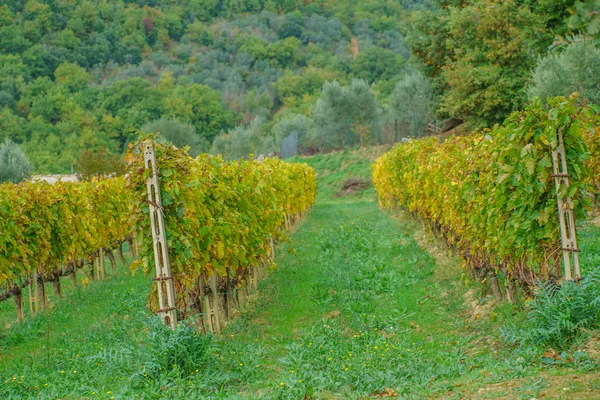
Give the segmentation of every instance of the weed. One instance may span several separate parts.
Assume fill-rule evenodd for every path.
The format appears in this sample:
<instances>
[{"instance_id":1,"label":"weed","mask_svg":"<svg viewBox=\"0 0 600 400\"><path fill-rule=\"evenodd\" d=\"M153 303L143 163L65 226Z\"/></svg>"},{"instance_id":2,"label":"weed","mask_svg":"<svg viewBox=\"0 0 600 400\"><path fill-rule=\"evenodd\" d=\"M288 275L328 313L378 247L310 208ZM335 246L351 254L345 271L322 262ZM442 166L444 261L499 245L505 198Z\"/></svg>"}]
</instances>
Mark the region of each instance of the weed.
<instances>
[{"instance_id":1,"label":"weed","mask_svg":"<svg viewBox=\"0 0 600 400\"><path fill-rule=\"evenodd\" d=\"M600 321L600 267L588 272L580 283L572 282L565 282L558 286L553 284L540 284L533 300L528 306L529 310L528 317L524 326L519 328L515 325L510 325L502 330L503 338L510 343L531 344L541 346L547 346L557 349L564 349L586 334L586 330L598 328Z\"/></svg>"}]
</instances>

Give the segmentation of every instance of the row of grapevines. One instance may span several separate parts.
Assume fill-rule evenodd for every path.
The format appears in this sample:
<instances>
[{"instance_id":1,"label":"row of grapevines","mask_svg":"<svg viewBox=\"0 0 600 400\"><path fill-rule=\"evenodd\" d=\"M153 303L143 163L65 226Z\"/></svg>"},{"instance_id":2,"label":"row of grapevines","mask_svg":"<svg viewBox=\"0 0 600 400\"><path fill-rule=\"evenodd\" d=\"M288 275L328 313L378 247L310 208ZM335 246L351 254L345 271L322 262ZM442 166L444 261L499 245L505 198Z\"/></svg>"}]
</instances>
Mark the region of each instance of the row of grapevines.
<instances>
[{"instance_id":1,"label":"row of grapevines","mask_svg":"<svg viewBox=\"0 0 600 400\"><path fill-rule=\"evenodd\" d=\"M164 145L156 145L162 202L172 274L174 278L179 310L185 310L185 300L199 296L198 285L201 277L205 281L216 272L220 276L229 276L237 282L244 281L249 268L258 265L270 252L270 238L279 239L286 214L292 216L306 211L314 204L316 193L316 175L313 169L303 164L287 163L275 158L268 158L261 162L254 160L247 161L225 162L221 158L203 154L194 159L189 156L186 150ZM137 237L141 238L139 263L147 275L154 272L153 248L146 190L146 180L148 172L144 167L140 146L132 146L128 157L131 185L135 198Z\"/></svg>"},{"instance_id":2,"label":"row of grapevines","mask_svg":"<svg viewBox=\"0 0 600 400\"><path fill-rule=\"evenodd\" d=\"M533 285L537 279L559 278L561 273L560 261L561 249L555 186L553 178L551 151L557 147L557 131L563 131L568 167L571 177L571 186L562 188L559 195L573 198L577 216L581 215L588 187L584 181L589 178L586 161L590 153L583 138L593 138L595 117L591 107L577 107L575 97L550 100L551 110L544 109L538 100L523 111L513 113L502 126L465 137L452 137L442 143L433 138L398 145L375 162L373 170L373 179L382 207L401 206L430 222L433 227L463 255L469 267L476 272L499 271L525 285Z\"/></svg>"},{"instance_id":3,"label":"row of grapevines","mask_svg":"<svg viewBox=\"0 0 600 400\"><path fill-rule=\"evenodd\" d=\"M19 184L0 184L0 258L0 284L6 281L16 282L25 280L30 273L35 272L43 276L51 274L72 263L89 257L103 248L113 248L133 232L129 210L131 203L129 194L125 189L125 178L113 178L94 182L62 183L53 184L24 182Z\"/></svg>"}]
</instances>

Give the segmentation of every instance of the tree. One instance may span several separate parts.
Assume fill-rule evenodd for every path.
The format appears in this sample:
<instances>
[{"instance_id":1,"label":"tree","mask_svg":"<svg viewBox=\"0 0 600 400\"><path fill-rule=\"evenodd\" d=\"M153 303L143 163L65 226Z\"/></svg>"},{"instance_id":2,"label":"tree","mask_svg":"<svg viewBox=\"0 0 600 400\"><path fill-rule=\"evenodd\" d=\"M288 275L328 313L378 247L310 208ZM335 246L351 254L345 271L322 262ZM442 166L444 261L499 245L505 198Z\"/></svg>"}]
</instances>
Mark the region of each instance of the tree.
<instances>
[{"instance_id":1,"label":"tree","mask_svg":"<svg viewBox=\"0 0 600 400\"><path fill-rule=\"evenodd\" d=\"M571 0L574 9L568 23L570 28L583 33L594 38L598 42L600 39L600 14L598 11L600 8L600 0L577 0L575 1Z\"/></svg>"},{"instance_id":2,"label":"tree","mask_svg":"<svg viewBox=\"0 0 600 400\"><path fill-rule=\"evenodd\" d=\"M276 143L281 144L283 139L287 137L294 132L297 132L298 136L298 146L301 150L295 149L297 151L303 151L303 149L310 146L314 146L318 147L320 143L311 142L310 134L312 129L313 121L305 115L299 114L289 114L278 120L273 129L274 137Z\"/></svg>"},{"instance_id":3,"label":"tree","mask_svg":"<svg viewBox=\"0 0 600 400\"><path fill-rule=\"evenodd\" d=\"M294 14L286 14L283 21L279 26L277 30L280 39L284 39L290 37L295 37L299 39L302 37L304 30L304 22L302 18Z\"/></svg>"},{"instance_id":4,"label":"tree","mask_svg":"<svg viewBox=\"0 0 600 400\"><path fill-rule=\"evenodd\" d=\"M264 119L257 118L248 125L241 125L234 128L227 133L219 135L215 140L211 149L211 153L217 155L221 155L227 160L234 160L248 157L250 155L254 155L267 154L276 150L275 144L270 135L264 134Z\"/></svg>"},{"instance_id":5,"label":"tree","mask_svg":"<svg viewBox=\"0 0 600 400\"><path fill-rule=\"evenodd\" d=\"M600 105L600 87L599 83L600 69L600 50L590 40L572 43L561 52L555 52L540 60L534 71L531 84L528 90L528 95L530 99L538 97L545 103L548 97L563 96L567 97L574 92L579 92L581 100L587 100Z\"/></svg>"},{"instance_id":6,"label":"tree","mask_svg":"<svg viewBox=\"0 0 600 400\"><path fill-rule=\"evenodd\" d=\"M356 78L365 79L369 84L381 80L387 80L391 79L399 74L404 63L404 59L392 52L378 47L370 47L359 54L351 63L350 68Z\"/></svg>"},{"instance_id":7,"label":"tree","mask_svg":"<svg viewBox=\"0 0 600 400\"><path fill-rule=\"evenodd\" d=\"M423 134L432 114L434 97L432 88L427 78L420 73L412 73L398 82L392 94L390 99L392 107L397 123L408 126L411 136L416 137Z\"/></svg>"},{"instance_id":8,"label":"tree","mask_svg":"<svg viewBox=\"0 0 600 400\"><path fill-rule=\"evenodd\" d=\"M159 142L168 142L180 148L187 146L190 148L189 153L193 158L199 154L208 150L209 146L209 142L197 134L194 126L189 123L184 123L177 120L161 118L146 124L140 130L145 133L155 133L159 134L158 139Z\"/></svg>"},{"instance_id":9,"label":"tree","mask_svg":"<svg viewBox=\"0 0 600 400\"><path fill-rule=\"evenodd\" d=\"M6 139L0 147L0 183L9 182L18 183L31 177L31 167L29 159L21 149L19 145L13 142L9 139Z\"/></svg>"},{"instance_id":10,"label":"tree","mask_svg":"<svg viewBox=\"0 0 600 400\"><path fill-rule=\"evenodd\" d=\"M63 87L72 92L77 92L82 90L87 87L90 76L91 75L78 65L72 63L66 62L57 67L56 71L54 73L57 86Z\"/></svg>"},{"instance_id":11,"label":"tree","mask_svg":"<svg viewBox=\"0 0 600 400\"><path fill-rule=\"evenodd\" d=\"M354 79L349 87L341 87L337 81L324 83L320 97L313 110L313 116L315 120L315 133L320 134L322 151L326 148L344 148L348 145L357 144L352 135L357 134L361 146L365 144L374 127L377 110L377 102L373 92L366 81Z\"/></svg>"},{"instance_id":12,"label":"tree","mask_svg":"<svg viewBox=\"0 0 600 400\"><path fill-rule=\"evenodd\" d=\"M80 179L85 180L90 180L95 177L105 177L113 175L122 175L124 171L124 161L117 155L111 154L104 148L97 151L93 151L86 149L83 150L77 162L77 172Z\"/></svg>"},{"instance_id":13,"label":"tree","mask_svg":"<svg viewBox=\"0 0 600 400\"><path fill-rule=\"evenodd\" d=\"M289 114L278 121L273 129L274 134L278 141L279 141L286 137L293 132L296 131L299 133L299 138L303 138L307 135L311 128L312 120L306 116L301 114Z\"/></svg>"},{"instance_id":14,"label":"tree","mask_svg":"<svg viewBox=\"0 0 600 400\"><path fill-rule=\"evenodd\" d=\"M219 132L230 127L234 117L224 106L220 93L205 85L199 84L193 84L188 86L177 86L174 92L165 98L164 102L166 110L165 116L172 119L176 119L190 122L196 127L196 132L208 142L212 142Z\"/></svg>"},{"instance_id":15,"label":"tree","mask_svg":"<svg viewBox=\"0 0 600 400\"><path fill-rule=\"evenodd\" d=\"M377 100L372 90L365 80L354 79L349 88L349 106L348 111L351 115L352 123L352 127L354 131L359 137L361 148L368 141L375 127L374 124L377 111Z\"/></svg>"},{"instance_id":16,"label":"tree","mask_svg":"<svg viewBox=\"0 0 600 400\"><path fill-rule=\"evenodd\" d=\"M525 6L519 6L515 0L498 1L494 0L482 0L468 4L465 8L452 7L450 11L447 42L453 49L453 53L442 69L447 88L441 99L441 110L452 117L471 121L476 127L489 126L501 122L514 110L522 107L526 99L525 87L531 70L535 65L538 54L545 52L548 37L548 33L543 30L542 21Z\"/></svg>"}]
</instances>

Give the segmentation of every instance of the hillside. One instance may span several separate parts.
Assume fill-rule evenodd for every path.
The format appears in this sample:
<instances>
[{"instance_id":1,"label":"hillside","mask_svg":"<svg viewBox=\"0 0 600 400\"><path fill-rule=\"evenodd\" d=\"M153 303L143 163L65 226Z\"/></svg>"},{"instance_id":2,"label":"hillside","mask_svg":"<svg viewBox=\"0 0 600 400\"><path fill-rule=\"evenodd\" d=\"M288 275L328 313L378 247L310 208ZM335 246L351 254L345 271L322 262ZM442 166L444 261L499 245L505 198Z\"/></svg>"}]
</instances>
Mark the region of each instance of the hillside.
<instances>
[{"instance_id":1,"label":"hillside","mask_svg":"<svg viewBox=\"0 0 600 400\"><path fill-rule=\"evenodd\" d=\"M584 79L585 74L546 73L560 69L596 68L589 49L577 47L579 32L596 37L593 7L576 2L556 3L483 0L470 2L438 0L368 1L221 0L139 1L111 0L74 2L29 0L4 2L0 7L0 142L10 139L21 146L31 161L34 174L87 172L87 161L94 155L107 173L119 171L115 163L140 132L161 132L163 138L180 146L189 145L193 154L210 151L232 159L277 151L283 138L297 131L300 151L329 151L359 144L383 144L427 133L427 124L436 119L468 122L472 128L490 127L537 96L567 95L576 89L597 103L595 83Z\"/></svg>"},{"instance_id":2,"label":"hillside","mask_svg":"<svg viewBox=\"0 0 600 400\"><path fill-rule=\"evenodd\" d=\"M409 56L405 40L403 19L410 5L389 4L382 6L377 2L335 2L255 1L126 1L40 2L31 0L26 2L5 2L0 8L0 143L9 138L20 144L32 161L35 173L67 173L77 163L84 149L94 152L104 149L110 154L120 155L146 124L163 118L174 122L160 130L181 145L190 144L195 152L208 151L216 135L239 125L258 121L264 151L273 151L278 140L270 133L275 115L309 112L324 83L335 79L344 85L356 76L377 83L383 93L391 90ZM353 37L364 56L354 56L350 43ZM383 57L378 71L372 70L377 57ZM243 148L243 155L252 152L252 148ZM154 124L146 130L158 130Z\"/></svg>"}]
</instances>

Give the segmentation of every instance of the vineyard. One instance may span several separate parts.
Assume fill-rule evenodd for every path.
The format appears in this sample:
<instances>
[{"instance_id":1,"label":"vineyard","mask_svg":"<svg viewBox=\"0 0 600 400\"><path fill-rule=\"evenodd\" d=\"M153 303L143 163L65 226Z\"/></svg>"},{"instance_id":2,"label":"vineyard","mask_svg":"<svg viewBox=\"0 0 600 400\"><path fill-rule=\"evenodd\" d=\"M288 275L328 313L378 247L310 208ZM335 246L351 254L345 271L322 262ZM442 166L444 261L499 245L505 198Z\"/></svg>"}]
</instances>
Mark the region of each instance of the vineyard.
<instances>
[{"instance_id":1,"label":"vineyard","mask_svg":"<svg viewBox=\"0 0 600 400\"><path fill-rule=\"evenodd\" d=\"M581 218L593 202L598 193L598 172L597 136L593 134L597 128L597 118L589 106L576 106L576 95L569 99L558 98L553 101L550 111L544 110L538 101L522 111L513 113L503 126L464 137L455 137L440 143L434 138L414 142L398 146L375 162L373 174L381 206L389 207L403 207L424 221L462 256L471 272L481 281L489 280L498 296L502 297L498 275L505 287L508 298L514 300L517 284L528 290L540 282L556 282L563 277L563 247L567 247L561 240L557 199L563 200L566 208L573 211L576 218ZM560 146L566 148L565 159L570 183L555 185L555 178L561 178L553 168L552 152ZM567 279L571 272L566 270Z\"/></svg>"},{"instance_id":2,"label":"vineyard","mask_svg":"<svg viewBox=\"0 0 600 400\"><path fill-rule=\"evenodd\" d=\"M231 312L231 303L238 304L238 290L251 278L256 286L254 275L273 263L274 243L285 240L287 230L291 229L313 204L316 194L316 178L313 170L303 165L285 163L277 159L228 163L219 158L205 155L193 160L185 149L165 145L156 147L161 164L160 177L164 216L168 238L167 251L170 257L177 300L177 312L182 319L192 314L205 312L205 285L214 277L212 290L216 296L217 286L230 294L220 299L224 303L219 318L226 318L226 311ZM0 187L0 217L3 234L0 240L0 285L5 288L0 300L15 299L17 318L24 319L23 288L29 287L30 310L31 315L45 308L45 283L52 283L57 296L62 297L60 277L70 276L73 284L77 285L77 272L83 269L91 280L106 277L104 257L108 258L115 271L114 249L124 263L122 244L127 241L134 252L139 252L142 256L131 265L132 270L140 267L149 276L154 270L154 250L150 224L149 201L147 197L144 165L139 148L132 147L129 160L131 173L125 178L112 178L90 182L46 184L33 183L5 184ZM150 303L158 303L157 295L153 292Z\"/></svg>"},{"instance_id":3,"label":"vineyard","mask_svg":"<svg viewBox=\"0 0 600 400\"><path fill-rule=\"evenodd\" d=\"M0 2L0 400L47 399L367 400L372 399L600 399L600 0L359 0L10 0Z\"/></svg>"},{"instance_id":4,"label":"vineyard","mask_svg":"<svg viewBox=\"0 0 600 400\"><path fill-rule=\"evenodd\" d=\"M131 197L123 177L99 181L76 183L58 183L54 185L40 183L0 184L0 229L2 233L0 240L0 285L5 290L0 296L2 300L14 297L18 319L24 317L22 289L29 286L31 314L45 308L45 283L52 283L57 295L61 295L60 277L71 276L75 284L77 271L88 266L91 280L105 276L104 261L105 254L115 269L115 260L113 250L117 250L121 260L124 260L121 245L126 241L132 242L131 234L133 227L130 212Z\"/></svg>"},{"instance_id":5,"label":"vineyard","mask_svg":"<svg viewBox=\"0 0 600 400\"><path fill-rule=\"evenodd\" d=\"M167 246L176 297L174 306L182 319L193 313L206 313L208 308L217 309L210 326L212 330L221 325L219 314L230 314L232 306L240 302L238 294L245 298L248 294L242 285L248 283L255 288L257 275L264 275L264 269L273 263L274 243L285 239L285 233L314 205L317 189L315 171L305 165L287 163L275 158L266 159L261 162L255 160L230 163L204 154L193 160L185 150L169 146L158 146L156 156L160 163L160 179L162 203L161 212L167 236ZM152 236L147 234L151 229L147 184L148 172L141 159L142 147L132 147L129 162L131 166L130 185L135 194L133 208L138 211L135 225L142 257L133 266L140 265L148 276L156 269L155 247ZM203 300L206 291L216 296L217 288L226 294L222 299L214 297L210 302L222 302L219 306L211 306ZM155 307L159 304L158 294L152 297Z\"/></svg>"},{"instance_id":6,"label":"vineyard","mask_svg":"<svg viewBox=\"0 0 600 400\"><path fill-rule=\"evenodd\" d=\"M0 302L0 318L9 328L0 335L2 398L284 398L328 398L332 392L339 398L447 396L482 397L557 395L567 389L581 398L593 398L598 360L575 340L558 339L560 353L543 346L502 345L508 326L525 327L525 312L488 300L489 284L462 283L460 261L409 217L415 216L465 258L471 269L498 267L480 262L479 256L519 255L529 275L560 277L560 257L548 261L536 252L561 247L554 192L548 164L520 186L515 178L497 182L472 149L475 145L494 164L513 165L511 151L520 157L524 146L537 149L522 155L538 162L551 154L552 141L518 129L527 116L547 122L547 139L556 125L533 106L496 130L469 137L418 140L396 146L320 155L290 163L275 159L229 162L205 154L192 159L184 149L154 143L153 147L161 198L148 196L154 172L144 160L149 141L131 145L127 158L128 176L95 182L5 185L4 197L23 207L20 221L4 207L3 212L22 225L2 219L15 239L2 238L6 247L21 243L32 244L2 268L10 295L21 285L23 298L36 298L35 289L59 276L72 274L64 299L46 294L52 306L15 324L13 308ZM497 229L530 240L521 254L506 241L502 247L476 243L477 236L455 235L440 219L434 221L415 205L426 204L429 213L452 212L458 226L463 209L477 210L477 193L491 197L490 182L505 193L515 194L507 201L523 200L521 215L548 210L548 231L535 236L529 231L511 231L508 224ZM556 104L558 121L568 121L565 137L574 200L578 214L593 204L582 196L591 186L588 126L589 112L564 99ZM152 208L159 211L164 223L178 326L173 330L154 314L161 315L153 234ZM589 287L600 232L593 224L579 230L584 289ZM339 197L348 178L365 179L371 174L370 165L378 156L373 168L373 182L383 206L394 208L388 216L379 210L373 188ZM36 243L26 239L34 235L33 218L46 218L54 224ZM116 271L107 275L94 259L103 253L108 259L116 249ZM526 289L531 282L515 272L498 268L497 277L503 283L509 276ZM433 184L449 187L434 198L425 196ZM19 201L19 190L47 208ZM40 277L43 281L28 294L28 280ZM450 208L448 199L462 199L461 208ZM121 247L134 250L134 257L125 250L123 263L119 254ZM449 166L456 165L471 172L463 175ZM471 300L478 289L487 300ZM39 262L39 249L52 249ZM517 172L523 176L531 171L525 166ZM317 178L321 189L316 205ZM537 190L525 189L534 182Z\"/></svg>"}]
</instances>

